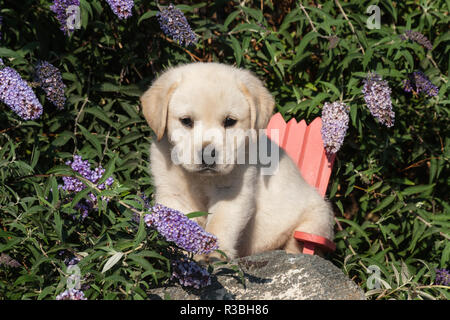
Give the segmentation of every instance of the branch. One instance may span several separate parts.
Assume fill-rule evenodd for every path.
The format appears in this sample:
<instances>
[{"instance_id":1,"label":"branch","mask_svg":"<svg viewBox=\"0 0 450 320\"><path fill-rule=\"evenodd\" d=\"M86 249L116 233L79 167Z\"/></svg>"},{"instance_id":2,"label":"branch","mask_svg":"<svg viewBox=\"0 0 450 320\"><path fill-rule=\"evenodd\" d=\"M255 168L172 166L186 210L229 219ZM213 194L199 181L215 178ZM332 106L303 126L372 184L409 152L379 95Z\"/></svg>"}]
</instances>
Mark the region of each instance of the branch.
<instances>
[{"instance_id":1,"label":"branch","mask_svg":"<svg viewBox=\"0 0 450 320\"><path fill-rule=\"evenodd\" d=\"M340 3L339 0L335 0L335 2L339 8L344 17L347 21L348 22L350 27L352 31L356 37L361 50L364 55L365 53L365 51L361 43L357 34L356 33L352 23L351 22L347 16Z\"/></svg>"}]
</instances>

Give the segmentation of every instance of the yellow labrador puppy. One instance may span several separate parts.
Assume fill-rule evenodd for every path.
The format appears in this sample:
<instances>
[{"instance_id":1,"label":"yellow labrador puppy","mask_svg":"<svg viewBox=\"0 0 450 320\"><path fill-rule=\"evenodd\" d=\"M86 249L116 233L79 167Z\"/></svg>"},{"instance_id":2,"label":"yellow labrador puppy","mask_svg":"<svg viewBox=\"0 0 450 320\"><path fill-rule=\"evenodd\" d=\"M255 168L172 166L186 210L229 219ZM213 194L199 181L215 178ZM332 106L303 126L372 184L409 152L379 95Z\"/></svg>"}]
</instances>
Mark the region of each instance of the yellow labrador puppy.
<instances>
[{"instance_id":1,"label":"yellow labrador puppy","mask_svg":"<svg viewBox=\"0 0 450 320\"><path fill-rule=\"evenodd\" d=\"M248 71L217 63L193 63L169 69L159 77L141 98L144 116L158 138L152 143L150 164L156 190L155 195L156 202L183 212L204 211L211 214L195 219L209 232L218 237L220 249L230 258L240 257L274 249L284 249L288 252L301 253L301 246L293 237L294 231L302 231L333 239L333 214L329 205L302 177L293 161L261 132L266 126L274 108L274 99L259 79Z\"/></svg>"}]
</instances>

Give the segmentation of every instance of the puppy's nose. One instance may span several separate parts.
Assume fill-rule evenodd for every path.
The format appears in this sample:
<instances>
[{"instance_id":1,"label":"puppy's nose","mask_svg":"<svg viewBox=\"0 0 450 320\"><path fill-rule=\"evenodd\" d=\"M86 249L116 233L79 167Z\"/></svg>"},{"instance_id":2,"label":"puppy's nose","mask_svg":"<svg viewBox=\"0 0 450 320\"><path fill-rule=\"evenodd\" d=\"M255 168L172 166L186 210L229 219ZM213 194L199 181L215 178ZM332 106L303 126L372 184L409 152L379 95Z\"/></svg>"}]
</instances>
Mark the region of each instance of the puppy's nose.
<instances>
[{"instance_id":1,"label":"puppy's nose","mask_svg":"<svg viewBox=\"0 0 450 320\"><path fill-rule=\"evenodd\" d=\"M208 166L212 167L215 166L215 160L216 152L214 148L213 149L209 148L204 148L203 147L201 156L202 160L202 165Z\"/></svg>"}]
</instances>

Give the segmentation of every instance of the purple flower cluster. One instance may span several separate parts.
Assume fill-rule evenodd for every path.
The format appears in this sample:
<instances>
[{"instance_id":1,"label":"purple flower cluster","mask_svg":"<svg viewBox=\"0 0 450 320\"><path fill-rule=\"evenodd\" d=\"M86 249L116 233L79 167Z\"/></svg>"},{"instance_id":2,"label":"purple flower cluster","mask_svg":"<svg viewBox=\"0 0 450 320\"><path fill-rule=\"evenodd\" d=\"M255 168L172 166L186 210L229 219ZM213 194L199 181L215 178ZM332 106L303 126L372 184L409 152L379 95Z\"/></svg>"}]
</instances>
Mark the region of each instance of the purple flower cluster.
<instances>
[{"instance_id":1,"label":"purple flower cluster","mask_svg":"<svg viewBox=\"0 0 450 320\"><path fill-rule=\"evenodd\" d=\"M381 76L375 73L370 72L367 76L365 80L363 80L364 85L362 91L366 103L371 113L381 124L385 124L388 128L394 126L395 114L392 109L391 94L391 90L386 80L382 80Z\"/></svg>"},{"instance_id":2,"label":"purple flower cluster","mask_svg":"<svg viewBox=\"0 0 450 320\"><path fill-rule=\"evenodd\" d=\"M56 300L87 300L87 299L84 295L83 291L75 289L69 289L59 294L56 298Z\"/></svg>"},{"instance_id":3,"label":"purple flower cluster","mask_svg":"<svg viewBox=\"0 0 450 320\"><path fill-rule=\"evenodd\" d=\"M33 120L39 118L43 112L43 108L33 91L26 81L24 81L18 73L12 68L3 66L3 62L0 58L0 101L7 105L18 115L25 120Z\"/></svg>"},{"instance_id":4,"label":"purple flower cluster","mask_svg":"<svg viewBox=\"0 0 450 320\"><path fill-rule=\"evenodd\" d=\"M53 5L50 6L51 11L53 11L56 15L56 17L60 23L61 27L59 28L65 33L63 34L68 34L74 31L74 25L70 19L70 13L68 10L70 6L80 6L80 0L53 0Z\"/></svg>"},{"instance_id":5,"label":"purple flower cluster","mask_svg":"<svg viewBox=\"0 0 450 320\"><path fill-rule=\"evenodd\" d=\"M61 72L53 65L46 61L42 61L37 64L35 68L36 74L36 80L45 92L48 99L59 109L63 109L66 99L64 93L66 87L62 80Z\"/></svg>"},{"instance_id":6,"label":"purple flower cluster","mask_svg":"<svg viewBox=\"0 0 450 320\"><path fill-rule=\"evenodd\" d=\"M438 285L450 286L450 272L446 269L436 269L436 278L435 283Z\"/></svg>"},{"instance_id":7,"label":"purple flower cluster","mask_svg":"<svg viewBox=\"0 0 450 320\"><path fill-rule=\"evenodd\" d=\"M321 133L323 142L326 149L328 153L336 153L340 148L343 143L348 126L349 118L348 114L349 112L349 107L341 102L335 102L333 103L325 103L322 110L322 126Z\"/></svg>"},{"instance_id":8,"label":"purple flower cluster","mask_svg":"<svg viewBox=\"0 0 450 320\"><path fill-rule=\"evenodd\" d=\"M65 165L70 165L73 170L79 173L83 177L91 182L95 185L101 179L105 171L101 166L98 167L92 170L90 163L86 160L82 160L81 156L77 155L74 155L73 161L67 161ZM76 193L86 188L85 184L79 179L75 177L63 177L64 184L58 187L68 192L72 192ZM94 209L97 203L97 200L94 194L90 193L88 195L90 199L84 199L76 204L74 208L82 213L82 218L86 218L89 212ZM103 190L107 187L112 185L114 181L113 177L108 177L104 183L96 185L98 189Z\"/></svg>"},{"instance_id":9,"label":"purple flower cluster","mask_svg":"<svg viewBox=\"0 0 450 320\"><path fill-rule=\"evenodd\" d=\"M5 253L1 253L0 256L0 266L3 265L8 266L14 268L20 267L21 265L19 262L12 258L7 254Z\"/></svg>"},{"instance_id":10,"label":"purple flower cluster","mask_svg":"<svg viewBox=\"0 0 450 320\"><path fill-rule=\"evenodd\" d=\"M414 89L410 79L404 79L402 82L403 88L405 92L412 92Z\"/></svg>"},{"instance_id":11,"label":"purple flower cluster","mask_svg":"<svg viewBox=\"0 0 450 320\"><path fill-rule=\"evenodd\" d=\"M409 40L414 41L418 43L424 47L429 50L432 50L432 45L428 38L421 33L417 31L410 30L406 30L404 34L399 37L403 40Z\"/></svg>"},{"instance_id":12,"label":"purple flower cluster","mask_svg":"<svg viewBox=\"0 0 450 320\"><path fill-rule=\"evenodd\" d=\"M80 259L72 254L72 253L66 250L62 250L58 252L58 257L59 255L62 259L64 256L64 263L66 266L70 266L78 264L80 261Z\"/></svg>"},{"instance_id":13,"label":"purple flower cluster","mask_svg":"<svg viewBox=\"0 0 450 320\"><path fill-rule=\"evenodd\" d=\"M75 210L81 213L81 219L84 220L89 214L89 212L95 209L96 201L96 199L94 195L93 194L89 194L89 195L91 198L91 200L85 199L80 200L74 207Z\"/></svg>"},{"instance_id":14,"label":"purple flower cluster","mask_svg":"<svg viewBox=\"0 0 450 320\"><path fill-rule=\"evenodd\" d=\"M208 271L204 268L193 261L188 259L187 257L184 257L172 262L173 274L172 272L171 280L177 279L180 284L185 287L193 287L199 289L207 286L211 284L211 277Z\"/></svg>"},{"instance_id":15,"label":"purple flower cluster","mask_svg":"<svg viewBox=\"0 0 450 320\"><path fill-rule=\"evenodd\" d=\"M432 84L428 77L421 71L415 71L409 75L409 78L403 81L404 91L409 92L413 91L418 93L422 92L431 97L438 95L439 91L438 87Z\"/></svg>"},{"instance_id":16,"label":"purple flower cluster","mask_svg":"<svg viewBox=\"0 0 450 320\"><path fill-rule=\"evenodd\" d=\"M105 171L101 165L93 170L91 170L91 166L88 160L82 160L81 156L75 154L72 161L67 161L65 165L70 165L72 169L82 175L86 179L90 181L95 184L101 179ZM63 177L64 185L60 186L66 191L71 192L78 192L85 189L85 185L77 178L71 177ZM104 183L97 186L100 190L104 190L106 186L110 186L114 181L113 177L109 177Z\"/></svg>"},{"instance_id":17,"label":"purple flower cluster","mask_svg":"<svg viewBox=\"0 0 450 320\"><path fill-rule=\"evenodd\" d=\"M197 42L197 37L191 28L187 20L182 11L178 9L171 3L169 6L158 13L157 15L162 31L168 36L172 38L176 41L181 45L189 46L189 45Z\"/></svg>"},{"instance_id":18,"label":"purple flower cluster","mask_svg":"<svg viewBox=\"0 0 450 320\"><path fill-rule=\"evenodd\" d=\"M134 6L134 0L106 0L106 1L109 5L113 11L115 15L121 19L126 19L132 16L132 9Z\"/></svg>"},{"instance_id":19,"label":"purple flower cluster","mask_svg":"<svg viewBox=\"0 0 450 320\"><path fill-rule=\"evenodd\" d=\"M181 212L164 206L160 204L157 204L150 208L150 214L146 214L144 218L146 224L150 227L155 227L159 233L169 241L173 242L182 249L197 254L207 254L214 250L218 249L217 237L207 232L199 225Z\"/></svg>"}]
</instances>

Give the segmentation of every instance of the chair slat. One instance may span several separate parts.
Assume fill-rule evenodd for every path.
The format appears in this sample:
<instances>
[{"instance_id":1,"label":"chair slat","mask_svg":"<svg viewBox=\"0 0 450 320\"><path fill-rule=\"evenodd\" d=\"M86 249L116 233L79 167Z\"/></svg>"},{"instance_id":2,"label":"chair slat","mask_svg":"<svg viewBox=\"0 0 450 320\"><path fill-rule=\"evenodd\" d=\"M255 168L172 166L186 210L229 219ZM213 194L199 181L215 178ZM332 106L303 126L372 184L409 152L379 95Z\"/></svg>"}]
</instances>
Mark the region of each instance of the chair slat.
<instances>
[{"instance_id":1,"label":"chair slat","mask_svg":"<svg viewBox=\"0 0 450 320\"><path fill-rule=\"evenodd\" d=\"M305 132L307 127L305 121L303 120L298 124L295 119L291 119L288 123L286 129L285 138L281 146L296 164L300 158Z\"/></svg>"},{"instance_id":2,"label":"chair slat","mask_svg":"<svg viewBox=\"0 0 450 320\"><path fill-rule=\"evenodd\" d=\"M316 182L320 171L322 155L323 155L324 149L320 131L321 127L321 118L316 118L307 128L306 130L302 148L300 160L298 166L303 177L310 185L316 187Z\"/></svg>"},{"instance_id":3,"label":"chair slat","mask_svg":"<svg viewBox=\"0 0 450 320\"><path fill-rule=\"evenodd\" d=\"M273 116L272 117L266 129L266 134L270 139L271 137L271 130L279 130L279 140L277 141L272 140L278 144L280 146L284 139L284 135L286 128L286 123L280 113L278 113Z\"/></svg>"},{"instance_id":4,"label":"chair slat","mask_svg":"<svg viewBox=\"0 0 450 320\"><path fill-rule=\"evenodd\" d=\"M295 119L291 119L287 124L279 112L270 119L266 132L268 137L271 138L270 130L279 129L279 141L276 141L286 152L296 164L305 180L311 185L315 187L322 196L325 196L328 184L335 158L335 154L331 155L327 155L325 151L321 135L321 130L322 122L320 117L315 119L308 127L303 119L298 124Z\"/></svg>"}]
</instances>

